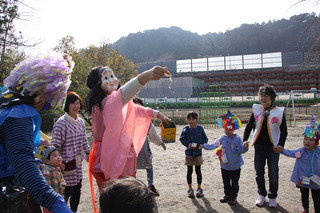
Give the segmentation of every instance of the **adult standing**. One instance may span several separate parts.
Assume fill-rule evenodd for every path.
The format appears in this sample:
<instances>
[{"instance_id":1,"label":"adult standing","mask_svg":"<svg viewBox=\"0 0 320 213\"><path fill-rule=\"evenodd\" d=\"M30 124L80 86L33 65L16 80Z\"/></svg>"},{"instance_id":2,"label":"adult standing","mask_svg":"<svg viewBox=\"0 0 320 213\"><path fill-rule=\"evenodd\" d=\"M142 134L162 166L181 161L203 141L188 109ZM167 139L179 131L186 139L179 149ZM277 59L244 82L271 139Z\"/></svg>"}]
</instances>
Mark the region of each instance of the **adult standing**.
<instances>
[{"instance_id":1,"label":"adult standing","mask_svg":"<svg viewBox=\"0 0 320 213\"><path fill-rule=\"evenodd\" d=\"M285 116L284 107L278 107L274 106L276 96L276 92L272 85L265 84L259 88L258 94L261 105L257 104L253 104L253 111L244 132L243 141L247 141L251 131L255 127L252 144L254 147L254 164L256 175L256 181L258 188L259 197L256 201L256 205L260 207L265 203L267 194L269 199L269 206L274 208L278 206L276 201L279 183L279 169L278 165L279 161L279 152L284 145L287 135L287 128ZM268 166L269 188L269 192L266 191L265 182L265 170L266 160Z\"/></svg>"},{"instance_id":2,"label":"adult standing","mask_svg":"<svg viewBox=\"0 0 320 213\"><path fill-rule=\"evenodd\" d=\"M140 74L128 82L120 88L119 81L109 67L103 67L99 66L91 70L87 78L87 85L90 89L86 102L88 107L86 108L92 116L92 132L95 139L93 143L92 150L90 154L89 169L90 173L95 177L101 192L103 182L110 179L116 179L122 176L135 176L136 168L136 158L144 143L152 117L158 118L162 121L167 122L170 120L160 112L154 110L150 108L146 108L133 103L132 99L149 80L158 80L165 75L170 75L170 72L164 67L156 66ZM92 176L90 175L90 179L94 209L96 212L92 182Z\"/></svg>"},{"instance_id":3,"label":"adult standing","mask_svg":"<svg viewBox=\"0 0 320 213\"><path fill-rule=\"evenodd\" d=\"M40 141L40 134L41 118L38 112L48 109L50 106L55 107L63 104L65 96L71 82L69 78L74 65L72 61L68 56L55 53L41 54L33 58L27 59L21 62L11 71L9 76L4 80L5 90L0 96L0 182L1 188L0 195L0 212L40 212L40 205L55 213L67 213L71 212L63 198L49 185L41 173L36 163L34 156L35 151ZM28 197L33 197L37 203L32 210L27 208ZM16 198L12 199L9 194L22 193ZM30 196L27 195L26 190Z\"/></svg>"},{"instance_id":4,"label":"adult standing","mask_svg":"<svg viewBox=\"0 0 320 213\"><path fill-rule=\"evenodd\" d=\"M78 115L79 111L83 108L83 102L81 98L77 93L73 92L68 92L64 109L66 113L58 119L53 128L52 134L52 138L51 142L54 146L58 147L62 157L65 168L63 174L66 181L65 196L66 203L70 199L70 206L72 211L77 212L80 199L82 183L82 166L83 154L86 153L86 160L89 161L90 147L87 140L85 122Z\"/></svg>"}]
</instances>

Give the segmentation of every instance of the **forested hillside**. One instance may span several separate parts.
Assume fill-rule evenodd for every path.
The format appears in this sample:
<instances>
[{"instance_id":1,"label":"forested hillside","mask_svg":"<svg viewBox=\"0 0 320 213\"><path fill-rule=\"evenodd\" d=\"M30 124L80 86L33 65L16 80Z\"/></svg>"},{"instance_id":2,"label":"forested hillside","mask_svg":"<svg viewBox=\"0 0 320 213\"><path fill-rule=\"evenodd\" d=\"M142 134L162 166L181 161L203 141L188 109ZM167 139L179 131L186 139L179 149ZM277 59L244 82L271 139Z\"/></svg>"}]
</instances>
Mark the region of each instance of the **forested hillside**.
<instances>
[{"instance_id":1,"label":"forested hillside","mask_svg":"<svg viewBox=\"0 0 320 213\"><path fill-rule=\"evenodd\" d=\"M314 13L310 14L293 15L289 20L285 19L270 21L267 23L243 24L237 28L229 30L224 33L210 33L203 35L184 30L178 27L162 28L129 34L128 36L121 38L110 46L119 50L127 58L132 60L136 63L166 60L176 60L190 58L197 58L202 57L250 54L276 52L308 51L319 35L320 30L318 17Z\"/></svg>"}]
</instances>

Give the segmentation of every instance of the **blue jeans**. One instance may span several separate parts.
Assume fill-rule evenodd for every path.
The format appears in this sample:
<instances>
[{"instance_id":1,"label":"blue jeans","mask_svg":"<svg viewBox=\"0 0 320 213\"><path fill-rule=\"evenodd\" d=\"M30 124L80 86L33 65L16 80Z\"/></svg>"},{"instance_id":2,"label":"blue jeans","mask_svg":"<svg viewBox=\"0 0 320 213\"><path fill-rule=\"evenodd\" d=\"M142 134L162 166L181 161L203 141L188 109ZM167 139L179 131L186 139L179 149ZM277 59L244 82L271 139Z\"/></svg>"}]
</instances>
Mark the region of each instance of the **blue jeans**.
<instances>
[{"instance_id":1,"label":"blue jeans","mask_svg":"<svg viewBox=\"0 0 320 213\"><path fill-rule=\"evenodd\" d=\"M269 198L274 199L277 197L279 173L279 169L278 165L279 159L279 153L274 152L272 147L265 146L257 144L255 146L254 165L256 173L256 180L258 188L258 193L263 196L267 196L267 194ZM268 167L269 187L269 192L267 193L266 189L265 184L265 170L266 160L267 162Z\"/></svg>"}]
</instances>

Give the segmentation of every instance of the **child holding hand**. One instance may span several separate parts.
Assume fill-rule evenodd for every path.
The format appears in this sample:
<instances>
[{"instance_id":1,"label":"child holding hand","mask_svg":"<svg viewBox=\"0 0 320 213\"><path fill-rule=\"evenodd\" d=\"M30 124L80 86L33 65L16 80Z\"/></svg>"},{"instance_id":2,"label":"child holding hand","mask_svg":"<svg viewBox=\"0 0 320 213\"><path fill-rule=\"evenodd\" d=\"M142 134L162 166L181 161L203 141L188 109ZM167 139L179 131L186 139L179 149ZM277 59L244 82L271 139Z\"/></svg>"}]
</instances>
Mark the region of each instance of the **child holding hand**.
<instances>
[{"instance_id":1,"label":"child holding hand","mask_svg":"<svg viewBox=\"0 0 320 213\"><path fill-rule=\"evenodd\" d=\"M309 191L311 190L313 200L314 204L314 208L316 213L320 212L320 147L318 147L320 136L320 124L315 123L313 115L311 121L306 127L305 130L305 135L303 141L303 147L296 150L292 150L282 149L279 151L284 155L290 157L296 158L295 164L291 178L291 181L295 183L298 189L300 187L302 205L304 209L303 213L309 213Z\"/></svg>"},{"instance_id":2,"label":"child holding hand","mask_svg":"<svg viewBox=\"0 0 320 213\"><path fill-rule=\"evenodd\" d=\"M66 181L64 179L60 168L62 165L62 159L60 154L57 148L53 146L47 146L45 150L43 151L42 158L42 162L46 164L41 167L41 171L47 182L54 190L56 192L63 196L64 196L64 190L66 185ZM44 208L44 213L48 213L50 212L48 209Z\"/></svg>"},{"instance_id":3,"label":"child holding hand","mask_svg":"<svg viewBox=\"0 0 320 213\"><path fill-rule=\"evenodd\" d=\"M241 122L238 117L233 114L232 115L228 109L228 113L223 115L219 116L218 121L219 126L224 128L225 132L215 143L209 144L205 144L200 146L207 150L212 150L218 148L216 152L219 157L221 165L221 171L224 187L224 196L220 200L221 203L229 202L230 205L235 205L237 202L236 198L238 194L239 188L239 183L241 167L244 163L243 159L241 154L247 152L249 146L248 142L242 143L241 137L233 132L241 127Z\"/></svg>"},{"instance_id":4,"label":"child holding hand","mask_svg":"<svg viewBox=\"0 0 320 213\"><path fill-rule=\"evenodd\" d=\"M206 135L202 126L198 125L199 118L197 112L192 111L187 114L187 120L189 125L184 127L180 136L180 140L182 144L186 147L185 152L185 165L187 165L187 173L188 193L188 197L193 198L194 196L194 192L192 188L192 181L193 165L195 165L195 169L197 176L197 180L198 186L196 196L199 197L204 197L203 191L201 187L202 181L201 166L203 163L202 155L202 151L200 145L207 143L208 139Z\"/></svg>"}]
</instances>

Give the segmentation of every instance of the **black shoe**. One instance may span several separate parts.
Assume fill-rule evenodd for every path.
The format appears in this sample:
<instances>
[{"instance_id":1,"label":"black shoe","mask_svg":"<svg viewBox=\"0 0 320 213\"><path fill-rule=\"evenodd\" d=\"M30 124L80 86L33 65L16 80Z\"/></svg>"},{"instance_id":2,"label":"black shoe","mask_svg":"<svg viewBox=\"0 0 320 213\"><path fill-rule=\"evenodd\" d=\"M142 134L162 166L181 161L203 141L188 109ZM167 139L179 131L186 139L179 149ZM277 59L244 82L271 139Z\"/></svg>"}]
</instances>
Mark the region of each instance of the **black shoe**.
<instances>
[{"instance_id":1,"label":"black shoe","mask_svg":"<svg viewBox=\"0 0 320 213\"><path fill-rule=\"evenodd\" d=\"M230 197L226 196L224 196L224 197L220 199L221 204L222 203L225 203L230 201Z\"/></svg>"},{"instance_id":2,"label":"black shoe","mask_svg":"<svg viewBox=\"0 0 320 213\"><path fill-rule=\"evenodd\" d=\"M229 202L230 205L235 205L237 203L237 199L235 198L231 198Z\"/></svg>"},{"instance_id":3,"label":"black shoe","mask_svg":"<svg viewBox=\"0 0 320 213\"><path fill-rule=\"evenodd\" d=\"M158 196L159 196L159 192L158 191L155 187L154 185L150 185L152 186L148 186L149 190L151 191L153 195Z\"/></svg>"}]
</instances>

